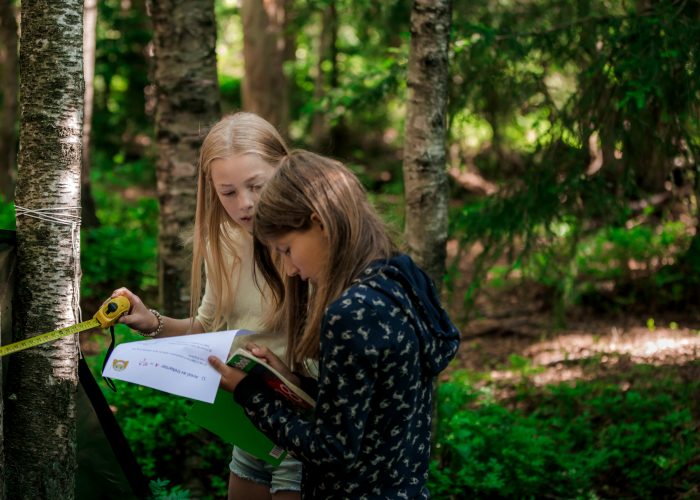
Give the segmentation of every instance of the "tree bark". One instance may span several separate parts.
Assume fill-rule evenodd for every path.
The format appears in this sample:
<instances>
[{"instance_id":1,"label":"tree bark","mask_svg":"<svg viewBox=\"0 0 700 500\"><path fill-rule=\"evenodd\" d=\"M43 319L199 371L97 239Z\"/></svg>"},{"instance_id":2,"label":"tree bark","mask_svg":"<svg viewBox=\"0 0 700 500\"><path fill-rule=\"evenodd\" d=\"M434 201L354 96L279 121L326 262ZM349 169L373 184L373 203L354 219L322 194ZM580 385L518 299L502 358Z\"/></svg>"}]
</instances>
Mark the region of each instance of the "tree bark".
<instances>
[{"instance_id":1,"label":"tree bark","mask_svg":"<svg viewBox=\"0 0 700 500\"><path fill-rule=\"evenodd\" d=\"M2 236L0 240L0 344L5 345L11 343L12 335L12 324L11 320L12 310L12 297L14 289L15 265L15 244L14 233L12 237ZM0 498L5 499L5 461L4 438L4 402L3 383L0 383ZM0 358L0 377L5 380L6 369L2 365L2 358Z\"/></svg>"},{"instance_id":2,"label":"tree bark","mask_svg":"<svg viewBox=\"0 0 700 500\"><path fill-rule=\"evenodd\" d=\"M157 169L157 186L160 208L159 239L159 298L165 314L176 317L187 317L189 313L189 250L184 247L180 231L193 224L196 201L196 169L200 145L208 129L219 117L220 105L216 63L216 26L213 0L151 0L150 13L154 27L154 83L156 87L156 137L158 150Z\"/></svg>"},{"instance_id":3,"label":"tree bark","mask_svg":"<svg viewBox=\"0 0 700 500\"><path fill-rule=\"evenodd\" d=\"M288 84L283 68L287 53L285 49L287 41L285 36L286 16L286 0L242 0L241 9L243 23L244 45L243 51L245 72L242 84L242 100L244 109L258 114L274 125L283 136L287 136L289 120Z\"/></svg>"},{"instance_id":4,"label":"tree bark","mask_svg":"<svg viewBox=\"0 0 700 500\"><path fill-rule=\"evenodd\" d=\"M17 209L17 280L14 298L14 341L75 324L79 319L80 229L79 221L81 144L83 112L82 0L23 0L21 12L20 67L20 138L18 180L15 200ZM5 436L6 456L6 498L75 498L76 443L77 334L13 354L9 359L6 417L6 429L13 430ZM23 213L23 209L38 210L51 209L64 223L31 217Z\"/></svg>"},{"instance_id":5,"label":"tree bark","mask_svg":"<svg viewBox=\"0 0 700 500\"><path fill-rule=\"evenodd\" d=\"M96 214L96 207L92 194L90 178L91 162L91 152L90 148L91 142L92 120L94 104L94 86L96 43L96 27L98 11L97 6L97 0L85 0L84 5L83 52L85 89L84 104L84 116L82 146L81 193L82 207L82 224L83 228L99 226L99 221Z\"/></svg>"},{"instance_id":6,"label":"tree bark","mask_svg":"<svg viewBox=\"0 0 700 500\"><path fill-rule=\"evenodd\" d=\"M338 81L337 58L337 38L338 24L337 5L332 2L323 10L322 21L322 29L319 40L318 61L314 92L314 101L318 104L330 89L337 87ZM315 111L313 115L311 134L311 138L314 149L322 151L330 148L328 144L332 134L332 129L328 121L326 114L321 111Z\"/></svg>"},{"instance_id":7,"label":"tree bark","mask_svg":"<svg viewBox=\"0 0 700 500\"><path fill-rule=\"evenodd\" d=\"M448 184L446 170L446 150L445 143L448 87L448 54L451 20L451 0L415 0L411 12L411 39L408 70L408 97L403 168L406 200L405 225L405 236L409 252L419 265L424 268L439 289L445 270L446 247L448 224Z\"/></svg>"},{"instance_id":8,"label":"tree bark","mask_svg":"<svg viewBox=\"0 0 700 500\"><path fill-rule=\"evenodd\" d=\"M15 9L13 0L0 0L0 44L1 74L0 78L2 89L2 107L0 119L0 193L7 201L14 198L14 183L16 159L16 134L15 129L18 109L17 94L18 79L17 40L18 34Z\"/></svg>"}]
</instances>

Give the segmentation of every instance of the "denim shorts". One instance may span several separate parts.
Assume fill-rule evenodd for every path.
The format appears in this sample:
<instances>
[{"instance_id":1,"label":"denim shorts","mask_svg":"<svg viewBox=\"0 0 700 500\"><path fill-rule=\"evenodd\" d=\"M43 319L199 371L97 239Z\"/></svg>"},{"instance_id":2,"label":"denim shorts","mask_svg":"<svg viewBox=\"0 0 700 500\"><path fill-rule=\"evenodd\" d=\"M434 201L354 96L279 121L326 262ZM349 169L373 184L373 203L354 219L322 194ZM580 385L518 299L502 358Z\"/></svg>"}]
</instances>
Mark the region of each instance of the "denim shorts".
<instances>
[{"instance_id":1,"label":"denim shorts","mask_svg":"<svg viewBox=\"0 0 700 500\"><path fill-rule=\"evenodd\" d=\"M300 491L302 463L288 455L283 460L279 466L273 466L251 455L237 447L233 447L232 459L229 465L231 472L237 476L243 479L266 485L270 488L270 493L275 493L279 491Z\"/></svg>"}]
</instances>

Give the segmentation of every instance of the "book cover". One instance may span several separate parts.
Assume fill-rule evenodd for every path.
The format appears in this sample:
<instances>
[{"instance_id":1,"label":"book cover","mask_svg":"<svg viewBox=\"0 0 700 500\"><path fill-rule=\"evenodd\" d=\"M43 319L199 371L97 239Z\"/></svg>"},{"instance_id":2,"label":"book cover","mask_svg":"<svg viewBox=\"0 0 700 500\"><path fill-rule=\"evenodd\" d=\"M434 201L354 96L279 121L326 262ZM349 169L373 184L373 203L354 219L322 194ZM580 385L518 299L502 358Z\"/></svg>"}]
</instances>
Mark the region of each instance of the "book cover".
<instances>
[{"instance_id":1,"label":"book cover","mask_svg":"<svg viewBox=\"0 0 700 500\"><path fill-rule=\"evenodd\" d=\"M213 403L195 402L187 415L191 421L216 434L227 442L235 445L247 452L273 465L278 465L286 455L285 451L279 447L255 427L247 417L242 407L237 404L230 393L219 390ZM236 349L227 363L244 371L250 376L260 376L267 385L283 397L290 407L302 413L311 412L316 402L307 394L263 361L244 349Z\"/></svg>"}]
</instances>

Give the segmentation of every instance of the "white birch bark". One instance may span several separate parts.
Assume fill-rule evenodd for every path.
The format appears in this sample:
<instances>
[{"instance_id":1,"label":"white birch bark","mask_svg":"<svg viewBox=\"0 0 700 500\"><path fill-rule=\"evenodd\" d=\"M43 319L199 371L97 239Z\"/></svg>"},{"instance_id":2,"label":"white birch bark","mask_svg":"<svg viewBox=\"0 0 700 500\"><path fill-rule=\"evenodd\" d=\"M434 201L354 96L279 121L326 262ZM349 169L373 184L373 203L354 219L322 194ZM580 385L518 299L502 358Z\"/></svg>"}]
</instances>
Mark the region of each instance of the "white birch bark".
<instances>
[{"instance_id":1,"label":"white birch bark","mask_svg":"<svg viewBox=\"0 0 700 500\"><path fill-rule=\"evenodd\" d=\"M22 208L33 210L56 209L55 214L65 218L79 214L72 207L80 207L80 172L83 111L82 0L22 0L21 12L20 65L20 132L19 165L15 200L17 208L17 279L13 312L15 341L74 324L78 321L80 254L79 220L63 224L21 215ZM9 363L5 429L12 429L5 436L7 498L53 498L70 499L74 497L76 458L75 394L77 387L77 336L73 335L12 355L3 362Z\"/></svg>"}]
</instances>

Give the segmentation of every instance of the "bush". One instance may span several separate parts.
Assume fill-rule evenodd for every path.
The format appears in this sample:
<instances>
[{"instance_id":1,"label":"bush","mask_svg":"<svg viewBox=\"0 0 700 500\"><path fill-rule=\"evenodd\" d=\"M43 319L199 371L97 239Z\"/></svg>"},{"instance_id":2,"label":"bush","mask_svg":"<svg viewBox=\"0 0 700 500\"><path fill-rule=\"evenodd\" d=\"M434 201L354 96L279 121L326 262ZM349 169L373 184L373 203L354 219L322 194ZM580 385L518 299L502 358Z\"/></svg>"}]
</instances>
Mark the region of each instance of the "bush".
<instances>
[{"instance_id":1,"label":"bush","mask_svg":"<svg viewBox=\"0 0 700 500\"><path fill-rule=\"evenodd\" d=\"M124 200L118 191L95 189L95 197L101 207L97 212L102 226L84 229L81 236L81 264L83 272L81 283L81 291L83 299L94 299L99 304L118 286L128 286L139 294L143 293L147 294L157 288L157 261L158 203L155 198L143 197L133 202Z\"/></svg>"},{"instance_id":2,"label":"bush","mask_svg":"<svg viewBox=\"0 0 700 500\"><path fill-rule=\"evenodd\" d=\"M539 396L531 394L527 397L535 402L530 410L510 409L496 402L484 391L476 390L463 376L439 386L436 452L431 467L429 486L435 498L455 498L460 495L476 498L609 498L614 497L659 498L690 494L700 478L700 468L697 464L700 448L696 427L689 409L693 393L699 386L672 391L650 388L644 391L624 390L614 383L582 382L572 386L564 384L547 388Z\"/></svg>"},{"instance_id":3,"label":"bush","mask_svg":"<svg viewBox=\"0 0 700 500\"><path fill-rule=\"evenodd\" d=\"M14 203L5 202L0 196L0 229L15 230L15 214Z\"/></svg>"}]
</instances>

